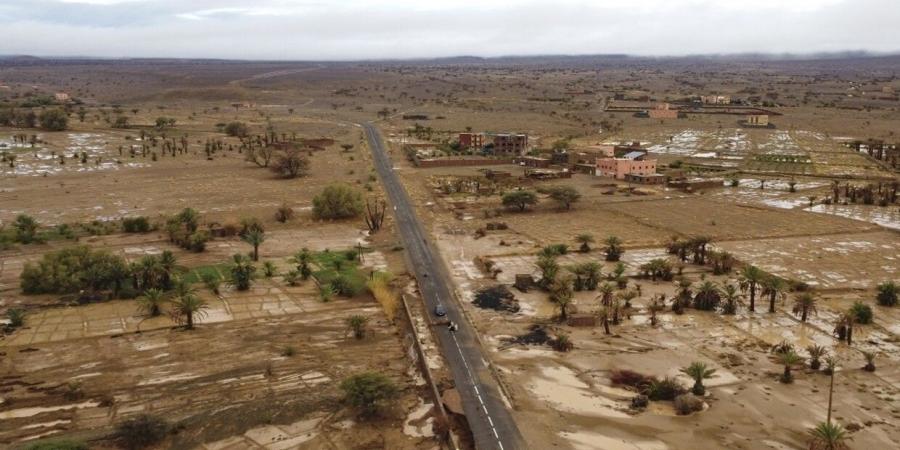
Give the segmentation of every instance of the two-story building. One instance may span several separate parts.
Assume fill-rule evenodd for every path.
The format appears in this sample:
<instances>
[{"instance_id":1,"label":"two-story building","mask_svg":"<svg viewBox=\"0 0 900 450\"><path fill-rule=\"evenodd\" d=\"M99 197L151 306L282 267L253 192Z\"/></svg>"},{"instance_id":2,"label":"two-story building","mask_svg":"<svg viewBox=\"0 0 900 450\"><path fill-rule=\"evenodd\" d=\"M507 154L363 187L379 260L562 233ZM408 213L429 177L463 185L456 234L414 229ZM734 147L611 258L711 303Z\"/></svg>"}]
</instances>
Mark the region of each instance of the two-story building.
<instances>
[{"instance_id":1,"label":"two-story building","mask_svg":"<svg viewBox=\"0 0 900 450\"><path fill-rule=\"evenodd\" d=\"M603 158L596 159L596 175L613 178L621 180L625 180L628 175L643 176L655 175L657 167L657 160L647 158L646 152L640 151L635 151L624 154L623 157Z\"/></svg>"}]
</instances>

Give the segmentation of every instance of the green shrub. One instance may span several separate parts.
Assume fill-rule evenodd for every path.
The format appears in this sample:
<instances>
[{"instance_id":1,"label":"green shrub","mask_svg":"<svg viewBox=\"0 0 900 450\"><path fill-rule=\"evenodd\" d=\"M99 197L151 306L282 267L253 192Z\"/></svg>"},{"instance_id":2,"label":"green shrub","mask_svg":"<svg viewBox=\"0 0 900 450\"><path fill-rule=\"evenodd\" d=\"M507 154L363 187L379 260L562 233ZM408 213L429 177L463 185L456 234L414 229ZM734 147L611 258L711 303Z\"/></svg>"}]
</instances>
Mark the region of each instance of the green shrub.
<instances>
[{"instance_id":1,"label":"green shrub","mask_svg":"<svg viewBox=\"0 0 900 450\"><path fill-rule=\"evenodd\" d=\"M345 394L345 401L354 407L358 408L361 414L366 415L374 415L388 402L392 400L398 395L399 391L395 385L389 378L382 374L373 372L364 372L350 377L344 380L340 386Z\"/></svg>"},{"instance_id":2,"label":"green shrub","mask_svg":"<svg viewBox=\"0 0 900 450\"><path fill-rule=\"evenodd\" d=\"M686 393L686 389L674 378L666 377L661 380L652 380L645 393L651 400L673 400L680 395Z\"/></svg>"},{"instance_id":3,"label":"green shrub","mask_svg":"<svg viewBox=\"0 0 900 450\"><path fill-rule=\"evenodd\" d=\"M23 326L26 313L23 309L19 308L12 308L6 311L6 315L9 322L7 327L11 329L17 328Z\"/></svg>"},{"instance_id":4,"label":"green shrub","mask_svg":"<svg viewBox=\"0 0 900 450\"><path fill-rule=\"evenodd\" d=\"M872 308L868 305L857 300L851 307L849 312L856 322L860 324L868 324L872 323L874 314Z\"/></svg>"},{"instance_id":5,"label":"green shrub","mask_svg":"<svg viewBox=\"0 0 900 450\"><path fill-rule=\"evenodd\" d=\"M20 286L25 294L69 294L84 291L97 291L122 285L129 276L127 265L122 257L100 250L95 251L85 246L79 246L48 253L37 263L27 263L20 276Z\"/></svg>"},{"instance_id":6,"label":"green shrub","mask_svg":"<svg viewBox=\"0 0 900 450\"><path fill-rule=\"evenodd\" d=\"M150 231L150 224L148 218L141 216L136 217L124 218L123 217L122 222L123 231L127 233L144 233Z\"/></svg>"},{"instance_id":7,"label":"green shrub","mask_svg":"<svg viewBox=\"0 0 900 450\"><path fill-rule=\"evenodd\" d=\"M313 213L315 218L320 219L332 220L337 219L344 219L356 217L362 212L364 207L361 193L347 184L340 183L327 186L321 193L313 198Z\"/></svg>"},{"instance_id":8,"label":"green shrub","mask_svg":"<svg viewBox=\"0 0 900 450\"><path fill-rule=\"evenodd\" d=\"M189 236L185 245L183 246L188 250L199 253L204 251L207 242L211 240L211 236L208 231L203 230L201 231L197 231L193 233Z\"/></svg>"},{"instance_id":9,"label":"green shrub","mask_svg":"<svg viewBox=\"0 0 900 450\"><path fill-rule=\"evenodd\" d=\"M900 293L900 286L893 282L888 281L878 285L877 290L878 288L877 300L879 305L891 307L896 305L898 302L898 293Z\"/></svg>"},{"instance_id":10,"label":"green shrub","mask_svg":"<svg viewBox=\"0 0 900 450\"><path fill-rule=\"evenodd\" d=\"M49 131L64 131L67 127L68 121L68 117L64 111L60 109L49 109L41 113L39 117L39 121L42 128Z\"/></svg>"}]
</instances>

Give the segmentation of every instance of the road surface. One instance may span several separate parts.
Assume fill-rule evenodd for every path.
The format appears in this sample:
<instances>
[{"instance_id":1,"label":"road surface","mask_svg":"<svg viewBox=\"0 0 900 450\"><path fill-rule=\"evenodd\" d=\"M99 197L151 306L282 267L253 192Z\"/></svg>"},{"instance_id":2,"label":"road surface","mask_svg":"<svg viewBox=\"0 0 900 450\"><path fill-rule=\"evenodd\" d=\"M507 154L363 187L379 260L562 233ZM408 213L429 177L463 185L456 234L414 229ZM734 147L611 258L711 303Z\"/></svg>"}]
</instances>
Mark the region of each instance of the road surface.
<instances>
[{"instance_id":1,"label":"road surface","mask_svg":"<svg viewBox=\"0 0 900 450\"><path fill-rule=\"evenodd\" d=\"M452 333L444 325L435 330L443 352L462 400L464 410L478 450L510 450L527 448L506 404L502 398L496 381L485 363L487 359L482 353L482 349L475 338L474 331L459 308L459 303L451 296L452 281L445 267L433 250L405 190L393 169L393 165L385 150L378 130L372 123L364 123L364 127L375 165L391 203L395 206L394 215L398 230L414 270L418 285L426 306L426 313L432 314L437 303L444 305L449 319L458 325L458 330Z\"/></svg>"}]
</instances>

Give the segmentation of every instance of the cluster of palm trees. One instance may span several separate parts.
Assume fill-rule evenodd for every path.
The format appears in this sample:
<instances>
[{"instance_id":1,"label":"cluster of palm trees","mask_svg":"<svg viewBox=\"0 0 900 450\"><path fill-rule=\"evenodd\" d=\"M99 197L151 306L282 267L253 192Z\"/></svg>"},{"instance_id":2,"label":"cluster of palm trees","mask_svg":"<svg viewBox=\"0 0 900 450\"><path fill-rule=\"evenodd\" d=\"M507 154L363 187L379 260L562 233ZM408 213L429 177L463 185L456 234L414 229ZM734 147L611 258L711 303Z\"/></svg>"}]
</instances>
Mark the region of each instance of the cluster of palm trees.
<instances>
[{"instance_id":1,"label":"cluster of palm trees","mask_svg":"<svg viewBox=\"0 0 900 450\"><path fill-rule=\"evenodd\" d=\"M161 316L163 305L167 303L171 304L170 316L177 323L185 325L186 329L193 329L195 320L206 315L207 303L197 295L195 289L183 280L179 279L175 282L173 289L168 294L161 289L153 288L146 290L138 301L139 309L151 317Z\"/></svg>"},{"instance_id":2,"label":"cluster of palm trees","mask_svg":"<svg viewBox=\"0 0 900 450\"><path fill-rule=\"evenodd\" d=\"M562 268L556 258L568 252L568 246L563 244L546 246L538 254L536 265L542 273L537 285L549 292L550 300L556 304L559 310L559 319L563 321L567 320L576 291L591 291L600 289L601 294L598 298L604 299L601 305L601 313L607 333L609 333L609 320L618 323L620 306L619 299L609 300L615 290L615 285L620 289L627 288L627 278L624 277L625 265L620 262L605 278L609 281L601 284L604 278L601 263L594 261L589 261ZM604 241L606 245L604 249L607 261L618 260L624 252L621 241L614 235ZM587 234L576 236L576 241L581 244L580 252L589 252L593 237ZM620 294L620 298L627 298L628 303L638 294L628 292Z\"/></svg>"},{"instance_id":3,"label":"cluster of palm trees","mask_svg":"<svg viewBox=\"0 0 900 450\"><path fill-rule=\"evenodd\" d=\"M748 265L743 267L740 273L739 278L740 287L743 292L749 293L749 310L754 313L758 293L761 297L767 297L769 301L769 312L773 314L776 310L775 306L778 299L783 299L787 288L787 283L782 279L766 272L753 265Z\"/></svg>"},{"instance_id":4,"label":"cluster of palm trees","mask_svg":"<svg viewBox=\"0 0 900 450\"><path fill-rule=\"evenodd\" d=\"M625 252L622 240L620 238L611 235L604 240L602 250L605 255L605 260L612 262L619 261L621 257ZM580 234L575 237L575 241L579 244L579 251L583 253L588 253L592 250L591 245L596 241L593 235L585 233L586 234Z\"/></svg>"},{"instance_id":5,"label":"cluster of palm trees","mask_svg":"<svg viewBox=\"0 0 900 450\"><path fill-rule=\"evenodd\" d=\"M729 273L733 270L736 260L728 251L709 249L712 239L707 236L696 236L684 239L674 235L666 245L667 253L674 255L683 263L687 263L689 260L694 264L700 265L711 264L713 269L713 273L717 275Z\"/></svg>"}]
</instances>

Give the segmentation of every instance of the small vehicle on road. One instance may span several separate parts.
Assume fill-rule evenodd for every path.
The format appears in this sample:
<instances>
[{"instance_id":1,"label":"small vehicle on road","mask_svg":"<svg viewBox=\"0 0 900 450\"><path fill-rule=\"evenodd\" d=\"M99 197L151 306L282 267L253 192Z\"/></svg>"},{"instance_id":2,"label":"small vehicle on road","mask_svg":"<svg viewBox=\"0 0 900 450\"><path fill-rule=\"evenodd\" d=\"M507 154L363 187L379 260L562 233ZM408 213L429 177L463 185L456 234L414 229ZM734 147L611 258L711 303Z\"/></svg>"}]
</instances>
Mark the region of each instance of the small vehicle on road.
<instances>
[{"instance_id":1,"label":"small vehicle on road","mask_svg":"<svg viewBox=\"0 0 900 450\"><path fill-rule=\"evenodd\" d=\"M434 311L435 316L442 317L446 315L446 311L443 305L439 304L435 306Z\"/></svg>"}]
</instances>

